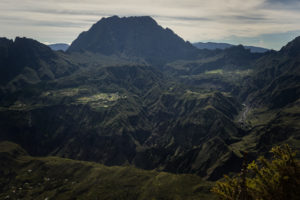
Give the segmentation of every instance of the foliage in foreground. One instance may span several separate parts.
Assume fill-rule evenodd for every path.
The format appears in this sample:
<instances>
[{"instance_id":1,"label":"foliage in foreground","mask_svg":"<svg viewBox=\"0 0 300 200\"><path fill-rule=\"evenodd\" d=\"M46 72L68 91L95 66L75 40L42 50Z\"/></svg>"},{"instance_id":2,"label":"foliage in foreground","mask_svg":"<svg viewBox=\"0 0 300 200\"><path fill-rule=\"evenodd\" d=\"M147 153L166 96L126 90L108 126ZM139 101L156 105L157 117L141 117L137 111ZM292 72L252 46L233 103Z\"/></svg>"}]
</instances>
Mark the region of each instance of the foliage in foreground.
<instances>
[{"instance_id":1,"label":"foliage in foreground","mask_svg":"<svg viewBox=\"0 0 300 200\"><path fill-rule=\"evenodd\" d=\"M244 164L243 168L239 176L231 178L227 176L225 176L223 181L218 181L211 191L218 195L220 200L253 200L251 199L260 200L293 200L300 199L300 162L295 157L297 152L293 152L287 144L283 146L277 146L271 149L274 158L270 161L263 157L258 158L258 162L254 161L248 165Z\"/></svg>"}]
</instances>

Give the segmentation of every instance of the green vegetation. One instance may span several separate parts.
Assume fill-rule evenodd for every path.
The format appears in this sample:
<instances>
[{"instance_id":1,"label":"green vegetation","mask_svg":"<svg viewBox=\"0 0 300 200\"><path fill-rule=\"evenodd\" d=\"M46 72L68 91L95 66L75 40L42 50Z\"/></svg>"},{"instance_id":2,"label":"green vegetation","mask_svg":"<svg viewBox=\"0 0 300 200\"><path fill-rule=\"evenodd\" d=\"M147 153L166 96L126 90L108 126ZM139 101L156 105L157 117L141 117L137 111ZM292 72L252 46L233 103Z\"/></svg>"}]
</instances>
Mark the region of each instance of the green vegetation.
<instances>
[{"instance_id":1,"label":"green vegetation","mask_svg":"<svg viewBox=\"0 0 300 200\"><path fill-rule=\"evenodd\" d=\"M263 157L259 157L258 162L254 161L247 166L245 165L240 175L232 178L225 176L224 181L218 181L211 191L218 195L219 199L226 200L274 200L295 199L299 199L300 195L300 161L295 158L297 152L292 152L291 148L287 145L281 147L277 146L271 149L271 153L273 153L273 159L270 161Z\"/></svg>"},{"instance_id":2,"label":"green vegetation","mask_svg":"<svg viewBox=\"0 0 300 200\"><path fill-rule=\"evenodd\" d=\"M88 97L81 97L77 99L77 102L81 103L85 103L99 101L117 101L120 97L118 93L98 93L100 94L96 94Z\"/></svg>"},{"instance_id":3,"label":"green vegetation","mask_svg":"<svg viewBox=\"0 0 300 200\"><path fill-rule=\"evenodd\" d=\"M223 69L216 69L218 70L205 71L205 74L223 74Z\"/></svg>"},{"instance_id":4,"label":"green vegetation","mask_svg":"<svg viewBox=\"0 0 300 200\"><path fill-rule=\"evenodd\" d=\"M97 108L102 107L106 108L112 104L120 99L126 99L126 96L121 96L117 93L99 93L91 96L87 96L81 97L76 100L76 103L81 104L88 104L93 108Z\"/></svg>"},{"instance_id":5,"label":"green vegetation","mask_svg":"<svg viewBox=\"0 0 300 200\"><path fill-rule=\"evenodd\" d=\"M173 199L182 199L186 200L191 199L215 199L214 195L210 194L209 190L213 184L209 182L204 181L199 177L195 175L178 175L162 172L141 170L130 166L118 167L107 167L103 165L90 162L77 161L55 157L43 157L37 158L28 156L24 150L14 143L6 142L0 142L0 157L1 161L0 170L0 199L50 199L64 200L71 199L90 199L123 200Z\"/></svg>"}]
</instances>

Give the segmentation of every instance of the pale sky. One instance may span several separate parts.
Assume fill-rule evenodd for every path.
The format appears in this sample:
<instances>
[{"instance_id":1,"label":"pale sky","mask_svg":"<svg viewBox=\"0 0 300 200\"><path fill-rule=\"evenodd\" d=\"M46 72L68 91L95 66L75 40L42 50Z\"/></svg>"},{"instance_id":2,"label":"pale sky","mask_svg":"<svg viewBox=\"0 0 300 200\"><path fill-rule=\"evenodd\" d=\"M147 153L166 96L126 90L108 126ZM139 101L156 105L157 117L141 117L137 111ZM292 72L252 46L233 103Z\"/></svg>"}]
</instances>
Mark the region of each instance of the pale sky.
<instances>
[{"instance_id":1,"label":"pale sky","mask_svg":"<svg viewBox=\"0 0 300 200\"><path fill-rule=\"evenodd\" d=\"M206 42L208 41L259 46L278 50L289 41L300 35L300 0L104 0L0 0L0 37L14 38L18 36L33 38L44 43L71 43L81 32L89 29L91 25L95 23L103 17L117 15L121 17L126 16L143 16L147 15L152 16L162 27L168 27L185 40L192 42Z\"/></svg>"}]
</instances>

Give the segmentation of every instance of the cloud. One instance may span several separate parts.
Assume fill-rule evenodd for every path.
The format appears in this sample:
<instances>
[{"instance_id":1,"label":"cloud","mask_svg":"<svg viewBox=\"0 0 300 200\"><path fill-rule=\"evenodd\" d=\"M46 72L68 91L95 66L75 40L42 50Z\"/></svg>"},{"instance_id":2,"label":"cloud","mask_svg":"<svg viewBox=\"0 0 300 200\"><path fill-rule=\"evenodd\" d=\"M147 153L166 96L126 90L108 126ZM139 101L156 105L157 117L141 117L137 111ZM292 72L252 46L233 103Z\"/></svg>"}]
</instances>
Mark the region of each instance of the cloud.
<instances>
[{"instance_id":1,"label":"cloud","mask_svg":"<svg viewBox=\"0 0 300 200\"><path fill-rule=\"evenodd\" d=\"M82 22L76 22L65 20L55 21L51 21L36 19L25 18L17 17L12 17L2 16L0 15L1 16L0 21L9 22L10 22L9 26L14 25L19 26L30 25L48 27L66 27L64 28L73 27L82 27L86 25L86 23Z\"/></svg>"},{"instance_id":2,"label":"cloud","mask_svg":"<svg viewBox=\"0 0 300 200\"><path fill-rule=\"evenodd\" d=\"M231 0L164 0L96 0L0 0L0 36L4 36L12 38L18 35L31 37L52 43L57 42L64 42L69 43L76 38L79 33L86 30L93 24L103 17L115 15L124 16L132 16L151 15L161 26L171 28L176 33L185 39L193 42L198 41L220 40L228 38L258 38L262 35L271 34L282 34L290 31L294 31L296 27L300 27L300 12L296 9L299 4L297 0L253 0L249 1ZM267 47L271 47L271 44L266 43Z\"/></svg>"}]
</instances>

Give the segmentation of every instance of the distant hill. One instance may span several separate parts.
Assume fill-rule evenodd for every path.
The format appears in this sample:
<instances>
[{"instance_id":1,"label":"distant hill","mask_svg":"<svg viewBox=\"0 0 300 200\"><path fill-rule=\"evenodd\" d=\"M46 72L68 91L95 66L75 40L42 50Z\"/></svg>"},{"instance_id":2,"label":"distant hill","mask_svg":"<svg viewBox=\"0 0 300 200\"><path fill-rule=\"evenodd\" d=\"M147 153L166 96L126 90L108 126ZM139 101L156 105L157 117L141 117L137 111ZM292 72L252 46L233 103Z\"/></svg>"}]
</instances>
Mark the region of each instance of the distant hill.
<instances>
[{"instance_id":1,"label":"distant hill","mask_svg":"<svg viewBox=\"0 0 300 200\"><path fill-rule=\"evenodd\" d=\"M201 42L193 43L193 45L199 49L206 49L210 50L223 49L221 50L226 49L237 45L234 45L226 43L221 43L207 42L205 43ZM249 50L253 53L263 53L269 51L269 49L264 48L260 47L250 46L244 46L246 50L247 49L251 49Z\"/></svg>"},{"instance_id":2,"label":"distant hill","mask_svg":"<svg viewBox=\"0 0 300 200\"><path fill-rule=\"evenodd\" d=\"M229 48L233 46L232 44L225 43L221 43L205 42L207 43L201 42L196 42L198 43L193 43L193 45L199 49L204 49L213 50L220 49L225 50L223 49Z\"/></svg>"},{"instance_id":3,"label":"distant hill","mask_svg":"<svg viewBox=\"0 0 300 200\"><path fill-rule=\"evenodd\" d=\"M71 45L63 43L58 43L56 44L52 44L48 45L52 50L57 51L59 50L66 51L69 47Z\"/></svg>"},{"instance_id":4,"label":"distant hill","mask_svg":"<svg viewBox=\"0 0 300 200\"><path fill-rule=\"evenodd\" d=\"M107 55L123 55L133 57L140 57L152 63L160 63L171 60L192 58L197 55L198 51L193 45L188 42L186 42L171 30L167 28L165 29L158 25L155 20L148 16L142 17L125 17L121 18L117 16L107 18L103 18L95 24L86 32L81 33L75 41L71 45L68 50L68 52L73 52L88 51L96 53L101 53Z\"/></svg>"}]
</instances>

